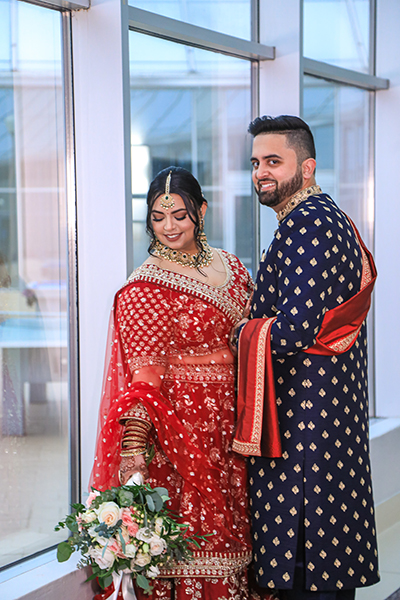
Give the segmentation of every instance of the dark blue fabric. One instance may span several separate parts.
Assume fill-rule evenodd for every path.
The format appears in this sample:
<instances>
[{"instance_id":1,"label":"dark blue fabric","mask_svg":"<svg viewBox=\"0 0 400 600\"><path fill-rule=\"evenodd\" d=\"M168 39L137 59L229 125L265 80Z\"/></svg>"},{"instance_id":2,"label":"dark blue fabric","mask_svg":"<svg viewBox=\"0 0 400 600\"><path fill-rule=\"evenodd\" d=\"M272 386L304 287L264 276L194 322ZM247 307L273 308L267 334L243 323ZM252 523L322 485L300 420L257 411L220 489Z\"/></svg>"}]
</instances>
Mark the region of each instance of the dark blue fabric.
<instances>
[{"instance_id":1,"label":"dark blue fabric","mask_svg":"<svg viewBox=\"0 0 400 600\"><path fill-rule=\"evenodd\" d=\"M303 351L313 345L326 311L345 301L359 291L362 267L361 254L352 227L328 195L310 196L293 210L280 225L267 252L263 253L257 278L251 318L278 317L272 328L271 340L278 409L284 457L276 460L254 457L249 460L250 490L253 522L255 573L258 583L263 587L291 589L293 585L299 529L299 515L304 504L304 519L300 519L304 532L303 554L305 563L305 588L312 591L336 591L372 584L379 580L368 445L367 345L365 323L352 349L342 354L332 357L309 355Z\"/></svg>"}]
</instances>

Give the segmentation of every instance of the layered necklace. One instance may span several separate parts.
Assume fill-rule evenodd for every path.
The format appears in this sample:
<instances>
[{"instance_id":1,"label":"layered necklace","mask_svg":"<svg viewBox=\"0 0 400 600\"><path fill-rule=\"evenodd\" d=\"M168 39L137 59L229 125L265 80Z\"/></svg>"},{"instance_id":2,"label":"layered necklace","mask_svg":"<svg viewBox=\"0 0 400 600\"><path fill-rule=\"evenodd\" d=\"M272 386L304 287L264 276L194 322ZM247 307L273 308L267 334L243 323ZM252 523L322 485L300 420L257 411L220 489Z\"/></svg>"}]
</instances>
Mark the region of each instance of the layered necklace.
<instances>
[{"instance_id":1,"label":"layered necklace","mask_svg":"<svg viewBox=\"0 0 400 600\"><path fill-rule=\"evenodd\" d=\"M213 253L211 248L208 243L204 230L204 220L200 213L199 234L199 239L202 249L199 253L195 254L174 250L163 244L156 237L153 243L151 250L152 254L158 257L185 267L194 268L199 268L208 267L211 263L213 259ZM172 172L171 170L166 179L165 192L161 199L160 203L161 207L167 210L174 207L175 203L173 198L170 193L170 187Z\"/></svg>"},{"instance_id":2,"label":"layered necklace","mask_svg":"<svg viewBox=\"0 0 400 600\"><path fill-rule=\"evenodd\" d=\"M202 240L202 244L204 251L197 254L192 254L175 250L163 244L156 238L152 251L153 255L171 262L176 263L182 266L191 268L208 267L211 263L213 259L213 252L207 241Z\"/></svg>"}]
</instances>

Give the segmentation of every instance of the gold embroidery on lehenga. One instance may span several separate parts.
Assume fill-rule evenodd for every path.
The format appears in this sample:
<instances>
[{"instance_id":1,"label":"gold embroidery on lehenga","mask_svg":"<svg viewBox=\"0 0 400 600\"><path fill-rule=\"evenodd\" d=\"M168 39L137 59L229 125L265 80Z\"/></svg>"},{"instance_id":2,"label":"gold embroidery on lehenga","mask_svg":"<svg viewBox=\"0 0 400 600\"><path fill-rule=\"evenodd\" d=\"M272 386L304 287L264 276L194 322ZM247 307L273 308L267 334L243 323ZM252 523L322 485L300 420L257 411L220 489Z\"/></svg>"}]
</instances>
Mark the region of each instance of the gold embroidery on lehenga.
<instances>
[{"instance_id":1,"label":"gold embroidery on lehenga","mask_svg":"<svg viewBox=\"0 0 400 600\"><path fill-rule=\"evenodd\" d=\"M196 382L215 383L232 383L235 375L235 368L233 364L209 364L199 363L197 364L170 364L168 367L164 376L165 381L171 380Z\"/></svg>"},{"instance_id":2,"label":"gold embroidery on lehenga","mask_svg":"<svg viewBox=\"0 0 400 600\"><path fill-rule=\"evenodd\" d=\"M170 567L161 569L160 577L185 577L189 576L202 577L227 577L240 571L250 563L252 559L252 552L224 553L200 552L194 552L189 562L173 563Z\"/></svg>"},{"instance_id":3,"label":"gold embroidery on lehenga","mask_svg":"<svg viewBox=\"0 0 400 600\"><path fill-rule=\"evenodd\" d=\"M227 270L227 280L220 286L211 286L187 275L165 270L153 264L144 264L133 272L126 282L126 285L136 281L145 281L162 284L171 289L192 294L211 303L216 306L235 323L240 320L247 298L242 286L231 286L233 276L229 256L219 250L218 251L221 257Z\"/></svg>"}]
</instances>

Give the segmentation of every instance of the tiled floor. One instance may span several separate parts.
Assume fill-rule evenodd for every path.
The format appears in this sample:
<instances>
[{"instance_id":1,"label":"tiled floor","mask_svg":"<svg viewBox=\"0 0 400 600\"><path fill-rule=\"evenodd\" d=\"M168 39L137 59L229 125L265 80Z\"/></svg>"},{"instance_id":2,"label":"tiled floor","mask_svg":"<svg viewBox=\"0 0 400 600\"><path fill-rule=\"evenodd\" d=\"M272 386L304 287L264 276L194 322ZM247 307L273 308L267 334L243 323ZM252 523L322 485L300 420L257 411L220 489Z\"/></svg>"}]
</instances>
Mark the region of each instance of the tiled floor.
<instances>
[{"instance_id":1,"label":"tiled floor","mask_svg":"<svg viewBox=\"0 0 400 600\"><path fill-rule=\"evenodd\" d=\"M376 585L363 589L357 590L356 596L356 600L387 600L394 592L400 588L400 521L397 524L378 535L378 544L381 581Z\"/></svg>"}]
</instances>

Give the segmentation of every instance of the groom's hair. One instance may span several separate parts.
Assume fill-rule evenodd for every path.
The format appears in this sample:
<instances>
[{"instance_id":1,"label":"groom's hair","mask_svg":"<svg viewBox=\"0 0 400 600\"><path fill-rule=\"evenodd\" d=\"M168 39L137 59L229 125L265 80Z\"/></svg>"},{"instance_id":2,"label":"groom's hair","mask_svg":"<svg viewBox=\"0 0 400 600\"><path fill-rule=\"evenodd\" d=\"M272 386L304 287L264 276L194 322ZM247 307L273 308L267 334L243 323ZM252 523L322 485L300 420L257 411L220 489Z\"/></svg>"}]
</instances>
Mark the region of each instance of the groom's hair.
<instances>
[{"instance_id":1,"label":"groom's hair","mask_svg":"<svg viewBox=\"0 0 400 600\"><path fill-rule=\"evenodd\" d=\"M275 117L266 115L261 117L258 117L251 122L247 131L255 137L261 134L268 134L272 133L286 135L287 145L295 150L299 165L308 158L316 159L316 154L314 140L312 133L308 124L298 117L289 115L282 115Z\"/></svg>"}]
</instances>

